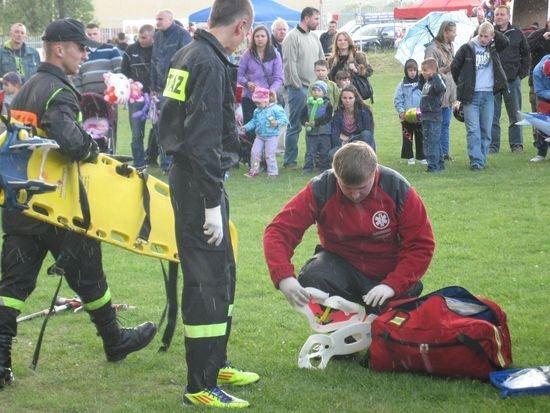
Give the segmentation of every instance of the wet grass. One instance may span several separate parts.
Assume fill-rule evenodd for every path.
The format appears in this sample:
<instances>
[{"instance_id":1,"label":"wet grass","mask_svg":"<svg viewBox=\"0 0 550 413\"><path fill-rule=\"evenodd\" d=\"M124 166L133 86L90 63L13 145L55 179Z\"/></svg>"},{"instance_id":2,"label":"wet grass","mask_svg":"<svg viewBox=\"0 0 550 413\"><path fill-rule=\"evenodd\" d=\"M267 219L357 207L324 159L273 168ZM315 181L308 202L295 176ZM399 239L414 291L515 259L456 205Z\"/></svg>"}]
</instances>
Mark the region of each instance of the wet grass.
<instances>
[{"instance_id":1,"label":"wet grass","mask_svg":"<svg viewBox=\"0 0 550 413\"><path fill-rule=\"evenodd\" d=\"M459 285L499 302L507 313L513 341L514 364L521 367L548 364L550 344L548 256L550 252L550 162L533 165L527 161L535 154L529 129L524 131L526 153L518 155L504 152L490 158L488 170L477 174L468 170L463 123L452 122L452 152L455 158L445 173L435 176L426 174L420 165L410 166L399 159L401 136L392 101L395 87L402 76L401 68L387 53L370 58L376 70L374 74L376 137L381 162L403 173L419 191L425 202L435 229L437 251L429 271L423 279L426 292L450 285ZM549 397L528 397L503 400L489 384L471 380L451 380L416 375L374 373L360 366L357 360L332 361L325 371L302 371L296 366L298 351L310 333L304 319L290 308L280 293L273 289L263 258L261 239L264 227L287 200L311 178L298 171L281 170L280 178L272 180L262 177L252 180L242 177L245 169L232 170L228 186L232 207L232 217L238 228L240 237L237 296L229 355L235 364L259 372L263 379L253 387L234 390L233 394L251 401L254 411L343 412L507 411L514 412L549 411ZM170 412L179 410L185 375L184 353L181 323L169 353L157 353L160 337L148 348L117 364L106 364L100 342L84 313L71 314L66 313L50 320L37 372L28 369L41 320L22 323L14 348L15 386L0 393L0 412ZM138 308L121 314L127 326L149 319L158 321L164 304L164 289L159 262L105 245L104 263L115 302L130 303ZM43 273L25 311L29 313L47 307L55 281ZM312 228L293 257L297 267L306 260L315 246L316 236ZM120 111L122 152L129 152L127 112ZM73 296L65 286L61 295Z\"/></svg>"}]
</instances>

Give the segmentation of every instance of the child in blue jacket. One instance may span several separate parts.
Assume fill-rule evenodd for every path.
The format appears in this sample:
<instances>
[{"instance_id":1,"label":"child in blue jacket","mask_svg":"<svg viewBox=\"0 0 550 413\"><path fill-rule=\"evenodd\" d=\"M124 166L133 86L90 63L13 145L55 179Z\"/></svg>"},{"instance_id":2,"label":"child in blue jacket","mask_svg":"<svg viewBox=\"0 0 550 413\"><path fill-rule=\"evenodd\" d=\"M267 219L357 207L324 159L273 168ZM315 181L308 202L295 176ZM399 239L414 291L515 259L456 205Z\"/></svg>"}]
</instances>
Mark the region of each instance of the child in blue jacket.
<instances>
[{"instance_id":1,"label":"child in blue jacket","mask_svg":"<svg viewBox=\"0 0 550 413\"><path fill-rule=\"evenodd\" d=\"M418 86L419 76L417 62L413 59L408 59L405 64L403 80L397 86L394 97L394 105L400 119L402 128L402 138L401 159L407 159L409 165L415 165L415 157L413 151L413 140L414 140L416 152L416 157L422 164L427 165L425 158L423 148L423 139L422 126L419 118L415 119L413 115L420 105L422 93Z\"/></svg>"},{"instance_id":2,"label":"child in blue jacket","mask_svg":"<svg viewBox=\"0 0 550 413\"><path fill-rule=\"evenodd\" d=\"M260 171L260 164L262 157L264 151L267 165L267 175L275 178L278 174L278 167L276 159L276 151L281 127L289 124L287 116L283 108L275 103L275 95L271 93L267 88L256 87L252 95L252 99L258 107L254 110L253 117L243 128L247 132L255 130L256 136L251 151L251 162L250 170L244 175L251 178L258 175Z\"/></svg>"}]
</instances>

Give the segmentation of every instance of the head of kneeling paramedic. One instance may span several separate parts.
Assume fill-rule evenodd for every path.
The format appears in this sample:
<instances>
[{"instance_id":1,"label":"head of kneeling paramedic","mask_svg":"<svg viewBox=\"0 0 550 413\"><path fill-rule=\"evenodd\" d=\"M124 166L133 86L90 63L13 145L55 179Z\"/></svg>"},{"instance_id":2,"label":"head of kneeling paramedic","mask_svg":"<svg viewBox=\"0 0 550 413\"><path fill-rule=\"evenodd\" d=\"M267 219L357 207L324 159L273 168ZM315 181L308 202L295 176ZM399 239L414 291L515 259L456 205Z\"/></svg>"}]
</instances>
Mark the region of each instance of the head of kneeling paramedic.
<instances>
[{"instance_id":1,"label":"head of kneeling paramedic","mask_svg":"<svg viewBox=\"0 0 550 413\"><path fill-rule=\"evenodd\" d=\"M432 227L423 203L419 195L403 176L391 169L378 164L376 154L370 146L362 141L346 144L336 152L331 169L314 178L282 208L265 230L264 239L264 252L272 281L293 306L307 305L309 295L305 287L314 287L333 295L340 296L351 301L364 304L376 312L392 298L418 296L422 290L420 279L426 272L433 256L435 245ZM291 259L306 230L314 223L317 227L320 243L316 248L313 257L306 262L297 278Z\"/></svg>"}]
</instances>

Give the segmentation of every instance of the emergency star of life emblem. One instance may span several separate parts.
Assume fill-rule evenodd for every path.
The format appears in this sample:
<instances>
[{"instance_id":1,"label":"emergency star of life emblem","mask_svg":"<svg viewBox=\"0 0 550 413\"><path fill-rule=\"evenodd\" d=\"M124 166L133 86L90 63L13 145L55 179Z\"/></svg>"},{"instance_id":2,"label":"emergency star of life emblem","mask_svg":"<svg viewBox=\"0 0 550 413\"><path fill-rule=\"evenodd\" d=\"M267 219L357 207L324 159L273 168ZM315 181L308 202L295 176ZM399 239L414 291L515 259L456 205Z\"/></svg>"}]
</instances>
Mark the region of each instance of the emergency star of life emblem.
<instances>
[{"instance_id":1,"label":"emergency star of life emblem","mask_svg":"<svg viewBox=\"0 0 550 413\"><path fill-rule=\"evenodd\" d=\"M373 215L372 220L373 225L378 229L384 229L389 226L390 220L389 215L384 211L378 211Z\"/></svg>"}]
</instances>

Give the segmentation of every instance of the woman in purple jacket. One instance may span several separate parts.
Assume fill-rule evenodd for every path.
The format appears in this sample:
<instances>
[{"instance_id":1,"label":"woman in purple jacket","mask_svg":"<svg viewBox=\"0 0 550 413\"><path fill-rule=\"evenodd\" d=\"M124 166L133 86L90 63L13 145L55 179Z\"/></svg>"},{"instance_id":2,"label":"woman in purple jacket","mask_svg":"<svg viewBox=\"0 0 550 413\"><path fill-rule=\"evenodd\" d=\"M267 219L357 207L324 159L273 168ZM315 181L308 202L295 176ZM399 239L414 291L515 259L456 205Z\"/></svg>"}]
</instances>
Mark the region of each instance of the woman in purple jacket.
<instances>
[{"instance_id":1,"label":"woman in purple jacket","mask_svg":"<svg viewBox=\"0 0 550 413\"><path fill-rule=\"evenodd\" d=\"M243 86L244 90L242 101L243 120L245 124L252 119L256 106L251 98L255 88L258 87L266 88L275 93L283 85L283 72L282 59L278 51L272 46L270 36L268 30L265 26L258 26L253 30L252 39L249 49L243 54L239 61L238 78L238 83ZM251 146L255 136L252 134L247 134L246 140L251 144L242 149L241 161L249 163Z\"/></svg>"}]
</instances>

